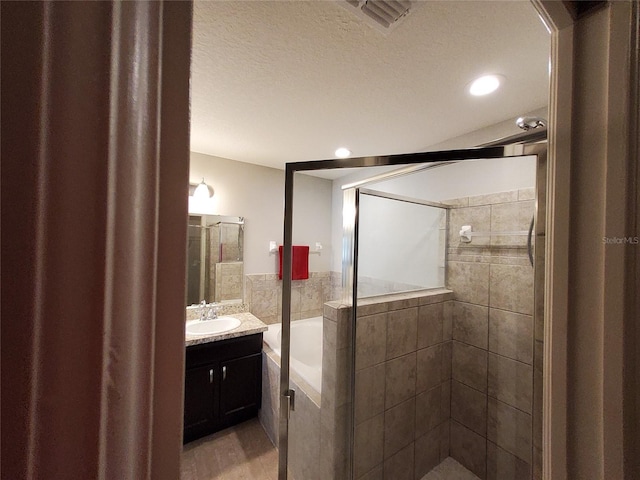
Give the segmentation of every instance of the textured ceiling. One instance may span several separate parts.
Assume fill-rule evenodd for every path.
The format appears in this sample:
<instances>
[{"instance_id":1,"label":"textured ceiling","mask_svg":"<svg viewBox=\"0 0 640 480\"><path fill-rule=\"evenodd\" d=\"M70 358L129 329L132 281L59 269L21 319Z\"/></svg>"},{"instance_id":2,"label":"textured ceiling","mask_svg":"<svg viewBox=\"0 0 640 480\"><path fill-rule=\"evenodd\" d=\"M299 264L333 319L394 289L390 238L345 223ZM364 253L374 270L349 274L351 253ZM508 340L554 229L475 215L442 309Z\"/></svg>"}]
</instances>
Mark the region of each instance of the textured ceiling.
<instances>
[{"instance_id":1,"label":"textured ceiling","mask_svg":"<svg viewBox=\"0 0 640 480\"><path fill-rule=\"evenodd\" d=\"M334 1L196 1L194 6L191 150L244 162L283 168L285 162L333 158L335 147L346 146L357 156L416 152L438 142L512 118L547 104L549 35L529 1L428 1L420 5L397 28L385 36ZM485 73L498 73L507 78L503 88L488 97L472 97L464 90L470 81Z\"/></svg>"}]
</instances>

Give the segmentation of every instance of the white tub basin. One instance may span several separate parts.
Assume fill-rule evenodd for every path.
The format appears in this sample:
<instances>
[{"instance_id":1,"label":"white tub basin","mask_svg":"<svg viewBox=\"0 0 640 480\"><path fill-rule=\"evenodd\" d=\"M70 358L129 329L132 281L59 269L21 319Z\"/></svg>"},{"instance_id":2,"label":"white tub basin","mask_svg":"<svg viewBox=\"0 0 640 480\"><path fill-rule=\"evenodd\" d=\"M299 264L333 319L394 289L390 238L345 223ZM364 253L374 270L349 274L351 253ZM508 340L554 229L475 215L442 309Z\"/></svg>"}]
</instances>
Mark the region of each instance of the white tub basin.
<instances>
[{"instance_id":1,"label":"white tub basin","mask_svg":"<svg viewBox=\"0 0 640 480\"><path fill-rule=\"evenodd\" d=\"M191 335L208 335L226 332L237 328L241 322L236 318L227 316L223 316L215 319L203 321L196 321L186 325L186 334Z\"/></svg>"}]
</instances>

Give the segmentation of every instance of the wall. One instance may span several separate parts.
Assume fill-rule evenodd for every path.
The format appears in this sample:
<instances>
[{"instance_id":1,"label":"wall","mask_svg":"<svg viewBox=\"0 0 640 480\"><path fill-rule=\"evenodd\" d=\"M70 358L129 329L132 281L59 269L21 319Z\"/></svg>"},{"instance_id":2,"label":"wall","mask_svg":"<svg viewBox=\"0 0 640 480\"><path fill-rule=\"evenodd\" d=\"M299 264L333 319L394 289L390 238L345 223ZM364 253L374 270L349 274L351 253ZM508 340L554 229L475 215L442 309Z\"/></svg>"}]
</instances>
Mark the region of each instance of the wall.
<instances>
[{"instance_id":1,"label":"wall","mask_svg":"<svg viewBox=\"0 0 640 480\"><path fill-rule=\"evenodd\" d=\"M335 272L310 272L309 279L292 281L291 296L291 320L296 320L321 316L324 303L339 298L341 291L341 276ZM280 323L282 316L282 280L278 280L278 274L250 274L245 276L245 302L250 312L266 324Z\"/></svg>"},{"instance_id":2,"label":"wall","mask_svg":"<svg viewBox=\"0 0 640 480\"><path fill-rule=\"evenodd\" d=\"M358 302L356 333L355 372L355 409L354 479L378 478L388 480L404 479L419 480L449 455L451 371L451 301L453 294L449 290L442 289L426 292L417 292L366 299Z\"/></svg>"},{"instance_id":3,"label":"wall","mask_svg":"<svg viewBox=\"0 0 640 480\"><path fill-rule=\"evenodd\" d=\"M497 480L524 480L532 478L533 452L533 388L534 343L533 271L526 252L526 236L507 236L473 237L471 243L460 243L458 231L463 224L471 224L479 231L500 231L527 230L534 211L534 190L530 188L482 196L458 198L451 202L458 206L451 210L449 236L448 287L454 291L451 408L451 456L482 479Z\"/></svg>"},{"instance_id":4,"label":"wall","mask_svg":"<svg viewBox=\"0 0 640 480\"><path fill-rule=\"evenodd\" d=\"M275 169L192 152L190 164L190 183L199 183L203 178L216 191L209 205L210 213L241 216L245 216L245 274L272 274L278 271L278 256L269 253L269 241L274 240L282 245L284 218L284 171ZM295 203L293 239L295 244L309 245L314 248L316 242L321 242L323 246L322 255L310 255L309 263L310 271L318 272L329 271L331 254L331 182L325 179L299 174L295 177L294 199Z\"/></svg>"}]
</instances>

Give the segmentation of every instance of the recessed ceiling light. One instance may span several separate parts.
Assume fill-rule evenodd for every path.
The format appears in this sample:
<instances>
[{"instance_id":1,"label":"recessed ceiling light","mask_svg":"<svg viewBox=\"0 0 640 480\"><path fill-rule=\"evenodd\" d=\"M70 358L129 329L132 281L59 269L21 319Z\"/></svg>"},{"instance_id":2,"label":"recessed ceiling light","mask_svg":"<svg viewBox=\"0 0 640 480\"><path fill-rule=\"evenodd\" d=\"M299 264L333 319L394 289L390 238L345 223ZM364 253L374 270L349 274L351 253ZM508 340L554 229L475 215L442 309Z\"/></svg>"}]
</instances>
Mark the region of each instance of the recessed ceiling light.
<instances>
[{"instance_id":1,"label":"recessed ceiling light","mask_svg":"<svg viewBox=\"0 0 640 480\"><path fill-rule=\"evenodd\" d=\"M348 149L344 147L341 147L335 150L335 156L338 158L346 158L350 156L351 155L351 151Z\"/></svg>"},{"instance_id":2,"label":"recessed ceiling light","mask_svg":"<svg viewBox=\"0 0 640 480\"><path fill-rule=\"evenodd\" d=\"M481 96L486 95L495 91L500 85L503 77L496 75L487 75L478 78L472 82L469 88L469 94L476 96Z\"/></svg>"}]
</instances>

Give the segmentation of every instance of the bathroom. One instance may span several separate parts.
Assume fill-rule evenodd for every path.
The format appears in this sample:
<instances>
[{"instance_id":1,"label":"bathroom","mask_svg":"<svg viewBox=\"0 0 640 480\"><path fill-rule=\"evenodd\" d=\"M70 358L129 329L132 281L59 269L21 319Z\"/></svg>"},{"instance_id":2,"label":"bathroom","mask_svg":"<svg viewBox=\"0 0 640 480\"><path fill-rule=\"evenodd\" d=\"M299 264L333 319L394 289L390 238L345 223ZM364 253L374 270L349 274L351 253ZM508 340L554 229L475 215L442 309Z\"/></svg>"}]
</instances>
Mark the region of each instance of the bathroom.
<instances>
[{"instance_id":1,"label":"bathroom","mask_svg":"<svg viewBox=\"0 0 640 480\"><path fill-rule=\"evenodd\" d=\"M534 63L527 49L537 36L504 12L527 2L501 2L499 11L481 12L489 2L423 2L393 31L379 38L332 2L218 2L196 4L192 30L192 2L2 2L3 217L2 358L2 473L8 478L180 478L181 451L184 478L314 478L316 465L299 474L296 458L317 453L340 479L346 461L348 478L411 478L432 467L426 475L442 477L441 466L456 462L476 477L539 477L539 349L544 346L543 478L640 478L638 459L638 276L637 222L638 54L638 2L546 2L532 1L552 36L551 58ZM236 278L250 237L272 224L285 225L281 238L268 231L255 250L271 260L268 270L246 264L247 275L278 275L277 246L283 245L282 305L268 307L283 318L280 396L270 404L262 374L270 345L253 341L246 365L258 368L236 387L254 386L251 418L183 445L185 356L185 294L187 265L187 184L200 184L222 204L225 184L209 170L189 176L189 129L192 98L194 135L240 149L213 152L194 142L191 151L246 164L263 161L265 170L238 169L239 181L275 193L285 214L264 221L251 210L216 210L237 233L228 270ZM549 133L545 209L544 180L535 174L533 345L503 342L510 319L521 319L523 338L531 339L531 303L517 286L520 275L491 275L526 268L531 249L520 244L532 187L457 192L438 199L432 191L391 193L371 181L371 163L399 160L442 161L420 152L472 147L512 134L517 115L544 115L545 97L506 113L502 108L508 87L522 88L518 101L535 96L526 79L545 78L549 70ZM359 244L361 233L356 202L368 197L446 211L452 231L433 221L427 237L439 243L426 251L440 262L445 238L445 286L359 299L354 286L389 287L389 278L378 279ZM314 403L288 362L297 309L290 302L309 280L291 280L291 246L311 247L310 264L329 260L331 272L340 264L342 299L323 304L323 359L336 360L323 371L347 375L346 391L334 388L334 418L301 415ZM351 147L352 157L318 165L365 169L365 188L340 192L340 179L321 177L331 182L331 242L305 237L298 224L324 207L299 210L301 178L300 161L334 158L336 146ZM505 74L504 90L475 100L462 93L479 71L510 72L508 64L469 68L489 60L479 45L493 41L498 58L521 58L537 67L538 78L521 65L525 79ZM402 43L396 57L369 56L377 67L390 67L384 82L377 74L359 75L359 56L351 54L363 43L373 44L378 55L386 44ZM195 306L196 324L209 326L225 317L258 318L249 311L234 312ZM308 54L307 31L333 39L357 31L354 41ZM280 403L279 451L269 439L263 409ZM430 68L416 81L403 82L420 64L409 52L427 45L444 55L423 55ZM222 9L209 21L232 38L202 37L202 8ZM414 19L419 19L421 33L435 35L432 42L401 42ZM544 255L544 323L539 321L539 256ZM222 97L208 104L201 97L202 84L221 85ZM223 47L207 58L221 68L211 74L202 68L202 47ZM383 347L342 351L357 344L360 340L385 341ZM368 102L342 109L331 99L346 102L360 93ZM316 436L300 434L308 422L321 426L319 452ZM418 357L437 358L428 382ZM251 51L253 70L233 58L242 49ZM508 209L518 221L509 235L502 228ZM320 408L331 402L330 382L321 386ZM256 179L269 171L280 178L277 188ZM267 158L249 155L252 147L267 153L275 145L281 153ZM255 78L259 84L240 95L232 88ZM486 365L466 360L486 357L487 372L459 367ZM203 113L224 124L201 129ZM204 368L205 384L225 374ZM345 60L329 75L323 75L330 60ZM335 124L341 135L330 136L320 127ZM397 284L423 286L413 278L399 278ZM421 92L436 90L429 102L419 102ZM327 88L333 78L349 91ZM415 265L425 251L408 251ZM291 41L276 41L286 31L295 32ZM258 320L259 337L272 325ZM237 36L233 26L248 26L245 36ZM383 246L382 261L398 250ZM247 297L228 308L245 310ZM300 62L305 57L316 69L305 71ZM526 375L494 375L522 368ZM268 53L273 42L281 47L275 58ZM461 278L482 280L469 289ZM228 403L229 422L240 420ZM546 230L540 231L540 213L546 213ZM486 180L469 173L474 187ZM301 99L306 110L290 115ZM398 227L387 218L376 227ZM457 104L447 92L457 91L462 100ZM512 161L519 153L500 149ZM345 417L346 433L335 435ZM419 408L425 394L431 408ZM475 20L491 30L473 29ZM495 159L492 147L481 156ZM500 26L513 28L504 38ZM416 320L415 352L411 335ZM449 165L429 170L444 173ZM257 206L267 195L253 197ZM313 30L309 17L322 26Z\"/></svg>"},{"instance_id":2,"label":"bathroom","mask_svg":"<svg viewBox=\"0 0 640 480\"><path fill-rule=\"evenodd\" d=\"M222 302L221 315L247 312L264 324L260 407L253 423L265 447L265 478L273 478L277 471L280 417L280 347L278 337L283 314L291 318L291 388L296 391L295 409L291 411L288 429L288 468L293 478L438 478L439 469L454 468L453 478L540 478L539 414L534 416L534 373L540 373L541 326L533 323L534 271L528 259L527 234L542 187L535 157L471 160L429 169L396 179L369 181L402 165L296 173L293 191L293 245L309 246L307 279L292 280L289 292L278 274L283 235L285 172L264 163L232 160L243 157L242 147L227 143L215 156L202 133L192 145L190 176L192 192L201 181L208 184L209 195L205 199L189 198L191 215L224 215L242 219L242 296L234 302ZM361 229L356 337L369 329L382 345L356 344L355 351L350 350L350 300L345 290L343 186L359 181L392 197L363 194L360 213ZM493 123L477 124L472 131L458 130L458 134L406 150L413 151L471 147L520 132L513 118L498 118ZM208 442L223 441L223 431L184 445L183 478L194 478ZM518 115L546 118L546 89L535 101L523 106ZM528 7L530 26L538 35L542 61L548 56L548 39L532 8ZM296 359L295 350L319 350L319 368L315 375ZM321 332L309 345L295 337L295 329ZM218 468L230 478L252 463ZM292 162L310 159L303 149L288 155ZM348 383L349 356L354 354L353 390ZM478 234L463 238L459 230L468 224ZM191 306L186 317L192 322L203 310ZM390 420L400 412L412 412L409 419ZM441 373L437 381L425 374L436 368ZM525 385L512 385L514 377L523 379ZM392 196L409 197L412 201L399 201ZM355 156L373 155L376 150L362 152ZM283 308L283 292L291 303ZM345 418L353 406L353 420ZM224 463L210 448L210 456ZM196 39L199 15L196 4ZM527 17L519 8L519 20ZM194 102L195 118L200 105ZM301 326L310 318L309 329Z\"/></svg>"}]
</instances>

